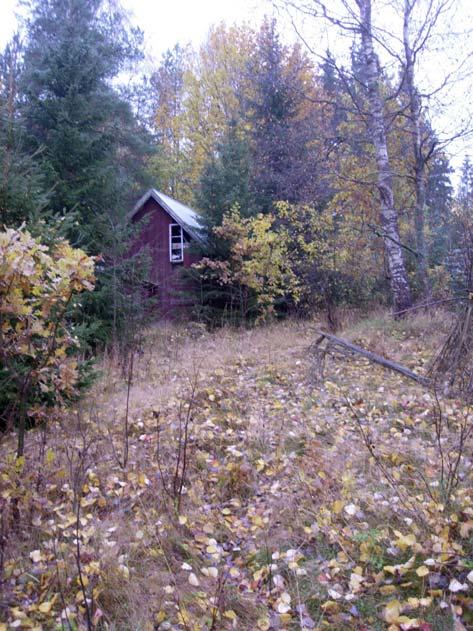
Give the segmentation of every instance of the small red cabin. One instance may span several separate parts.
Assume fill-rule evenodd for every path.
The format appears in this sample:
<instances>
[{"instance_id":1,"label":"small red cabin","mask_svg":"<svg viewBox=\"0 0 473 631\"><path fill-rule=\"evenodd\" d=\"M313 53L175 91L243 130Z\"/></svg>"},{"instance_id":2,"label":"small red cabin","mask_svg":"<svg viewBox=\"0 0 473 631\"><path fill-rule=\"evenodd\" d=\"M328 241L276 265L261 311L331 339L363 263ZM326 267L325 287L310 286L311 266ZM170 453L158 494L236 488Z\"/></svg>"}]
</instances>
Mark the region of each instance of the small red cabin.
<instances>
[{"instance_id":1,"label":"small red cabin","mask_svg":"<svg viewBox=\"0 0 473 631\"><path fill-rule=\"evenodd\" d=\"M160 316L167 318L174 318L184 315L187 308L191 306L188 298L182 295L189 286L182 278L182 268L188 268L199 259L188 247L194 241L202 241L201 227L198 214L194 210L163 193L151 188L137 203L128 218L134 223L143 222L143 226L133 244L130 253L132 257L146 247L151 259L151 266L149 284L150 291L158 296Z\"/></svg>"}]
</instances>

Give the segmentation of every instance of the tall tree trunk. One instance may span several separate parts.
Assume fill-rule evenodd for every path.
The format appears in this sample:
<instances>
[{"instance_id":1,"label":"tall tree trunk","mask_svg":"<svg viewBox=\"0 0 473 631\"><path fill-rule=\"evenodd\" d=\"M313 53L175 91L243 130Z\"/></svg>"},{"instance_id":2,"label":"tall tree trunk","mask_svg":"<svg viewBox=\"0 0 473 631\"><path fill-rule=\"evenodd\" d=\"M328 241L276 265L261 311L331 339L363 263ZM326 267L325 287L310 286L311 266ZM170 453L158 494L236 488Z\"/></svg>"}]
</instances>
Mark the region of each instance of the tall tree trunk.
<instances>
[{"instance_id":1,"label":"tall tree trunk","mask_svg":"<svg viewBox=\"0 0 473 631\"><path fill-rule=\"evenodd\" d=\"M410 41L409 26L411 15L415 0L404 0L403 41L405 56L404 80L409 101L410 130L412 142L414 165L415 195L416 193L414 216L416 240L416 248L418 255L418 261L417 274L420 287L424 297L429 295L430 291L427 272L427 251L425 239L426 178L425 170L426 164L422 150L421 117L421 101L419 93L415 86L414 69L415 60Z\"/></svg>"},{"instance_id":2,"label":"tall tree trunk","mask_svg":"<svg viewBox=\"0 0 473 631\"><path fill-rule=\"evenodd\" d=\"M377 166L377 183L380 196L380 219L383 232L384 244L389 268L391 293L396 311L404 310L411 306L411 294L404 261L403 251L399 235L398 218L395 206L392 185L392 172L389 159L385 126L383 101L380 91L380 73L377 55L374 50L371 17L371 0L356 0L360 15L360 26L363 56L366 68L366 76L371 122L372 140L375 150Z\"/></svg>"}]
</instances>

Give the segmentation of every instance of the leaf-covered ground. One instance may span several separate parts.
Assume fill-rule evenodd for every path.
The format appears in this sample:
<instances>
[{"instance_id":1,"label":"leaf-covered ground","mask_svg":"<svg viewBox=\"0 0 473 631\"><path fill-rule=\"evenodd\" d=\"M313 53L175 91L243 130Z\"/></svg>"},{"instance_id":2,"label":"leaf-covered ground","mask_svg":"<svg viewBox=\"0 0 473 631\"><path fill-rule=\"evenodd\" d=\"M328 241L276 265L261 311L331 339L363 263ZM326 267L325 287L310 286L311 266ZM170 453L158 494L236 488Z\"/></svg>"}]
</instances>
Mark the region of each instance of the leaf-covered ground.
<instances>
[{"instance_id":1,"label":"leaf-covered ground","mask_svg":"<svg viewBox=\"0 0 473 631\"><path fill-rule=\"evenodd\" d=\"M463 454L450 495L446 495L448 465L456 462L459 428L469 420L460 401L441 400L443 430L439 447L434 437L439 418L434 395L410 381L356 357L328 356L323 379L317 379L310 345L316 336L313 324L285 323L251 331L200 334L199 330L157 327L149 333L143 352L134 357L132 381L127 368L104 359L100 381L84 402L59 426L29 433L26 461L14 461L13 438L2 443L0 562L3 566L0 629L226 630L311 629L459 630L473 628L473 547L472 436L462 446ZM392 324L386 316L353 326L342 334L422 372L447 325L439 315ZM128 457L125 438L128 405Z\"/></svg>"}]
</instances>

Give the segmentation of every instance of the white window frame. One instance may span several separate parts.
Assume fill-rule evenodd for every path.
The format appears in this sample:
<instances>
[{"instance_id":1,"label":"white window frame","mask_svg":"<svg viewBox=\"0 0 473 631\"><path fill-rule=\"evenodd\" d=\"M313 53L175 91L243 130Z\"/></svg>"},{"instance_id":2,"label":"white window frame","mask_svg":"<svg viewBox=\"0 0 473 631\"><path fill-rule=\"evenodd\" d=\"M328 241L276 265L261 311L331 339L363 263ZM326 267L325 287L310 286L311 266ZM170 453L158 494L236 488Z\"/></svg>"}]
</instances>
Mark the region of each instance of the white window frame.
<instances>
[{"instance_id":1,"label":"white window frame","mask_svg":"<svg viewBox=\"0 0 473 631\"><path fill-rule=\"evenodd\" d=\"M177 223L170 223L169 226L169 259L171 263L182 263L184 259L184 241L183 230L181 225ZM179 228L179 235L173 234L173 228Z\"/></svg>"}]
</instances>

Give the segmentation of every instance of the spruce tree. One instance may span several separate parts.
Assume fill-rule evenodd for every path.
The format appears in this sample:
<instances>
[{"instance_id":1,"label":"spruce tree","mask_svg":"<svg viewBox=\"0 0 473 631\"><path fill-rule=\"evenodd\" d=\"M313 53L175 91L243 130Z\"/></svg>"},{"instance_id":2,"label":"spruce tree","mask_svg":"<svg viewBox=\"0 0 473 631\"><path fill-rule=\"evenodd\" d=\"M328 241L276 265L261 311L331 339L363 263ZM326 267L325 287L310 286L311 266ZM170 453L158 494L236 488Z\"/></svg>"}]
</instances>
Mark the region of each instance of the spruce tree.
<instances>
[{"instance_id":1,"label":"spruce tree","mask_svg":"<svg viewBox=\"0 0 473 631\"><path fill-rule=\"evenodd\" d=\"M43 175L33 155L27 150L24 130L18 116L18 82L21 70L21 44L18 36L15 36L0 55L0 226L19 227L23 222L27 222L29 230L35 232L39 227L40 218L48 202L48 197Z\"/></svg>"},{"instance_id":2,"label":"spruce tree","mask_svg":"<svg viewBox=\"0 0 473 631\"><path fill-rule=\"evenodd\" d=\"M216 155L211 156L205 168L201 178L197 201L198 207L203 211L203 222L208 231L213 227L221 225L224 214L229 212L234 206L238 206L242 215L247 217L256 214L256 209L250 185L251 169L251 160L248 142L239 132L235 123L231 123L226 136L218 146Z\"/></svg>"},{"instance_id":3,"label":"spruce tree","mask_svg":"<svg viewBox=\"0 0 473 631\"><path fill-rule=\"evenodd\" d=\"M452 214L453 190L450 178L452 170L446 155L438 153L430 164L427 181L426 192L427 218L430 233L429 254L429 265L441 265L447 256L452 234Z\"/></svg>"},{"instance_id":4,"label":"spruce tree","mask_svg":"<svg viewBox=\"0 0 473 631\"><path fill-rule=\"evenodd\" d=\"M462 210L466 212L471 212L473 209L473 166L468 155L463 160L461 171L461 174L457 198L459 204Z\"/></svg>"},{"instance_id":5,"label":"spruce tree","mask_svg":"<svg viewBox=\"0 0 473 631\"><path fill-rule=\"evenodd\" d=\"M29 135L32 150L38 151L48 187L52 190L50 206L53 213L66 215L73 212L78 218L76 229L69 235L73 242L78 243L94 254L102 252L109 239L110 228L125 214L128 202L137 192L134 174L130 172L130 166L142 163L144 146L140 141L143 135L135 123L130 106L112 86L112 82L129 63L139 58L139 34L125 26L123 12L108 9L102 0L33 0L27 27L27 40L20 86L23 100L22 116Z\"/></svg>"},{"instance_id":6,"label":"spruce tree","mask_svg":"<svg viewBox=\"0 0 473 631\"><path fill-rule=\"evenodd\" d=\"M140 58L140 33L128 27L125 15L118 5L99 0L32 0L27 25L27 37L20 83L22 106L21 114L29 139L31 150L35 151L51 196L49 205L52 213L69 219L67 237L90 254L101 255L96 290L83 299L77 329L82 338L94 345L103 342L112 334L117 338L124 337L119 325L125 325L129 313L137 310L131 299L141 273L137 271L136 262L126 259L127 241L130 231L125 218L131 206L147 184L143 169L150 146L150 139L134 117L130 103L125 99L117 86L118 75Z\"/></svg>"},{"instance_id":7,"label":"spruce tree","mask_svg":"<svg viewBox=\"0 0 473 631\"><path fill-rule=\"evenodd\" d=\"M310 108L303 109L311 70L310 64L297 45L290 50L282 44L274 20L265 20L257 37L257 43L252 60L249 65L249 72L253 83L254 95L248 99L248 109L253 131L253 162L254 167L253 188L258 206L263 212L268 212L274 202L282 200L292 202L311 201L311 182L314 176L315 167L309 149L314 127L310 120Z\"/></svg>"},{"instance_id":8,"label":"spruce tree","mask_svg":"<svg viewBox=\"0 0 473 631\"><path fill-rule=\"evenodd\" d=\"M336 60L330 50L326 50L325 58L321 66L321 82L326 98L330 104L331 108L329 129L332 135L331 140L335 143L339 135L339 125L346 120L346 113L344 110L341 97L345 89L342 81L340 75L341 70L337 66Z\"/></svg>"}]
</instances>

